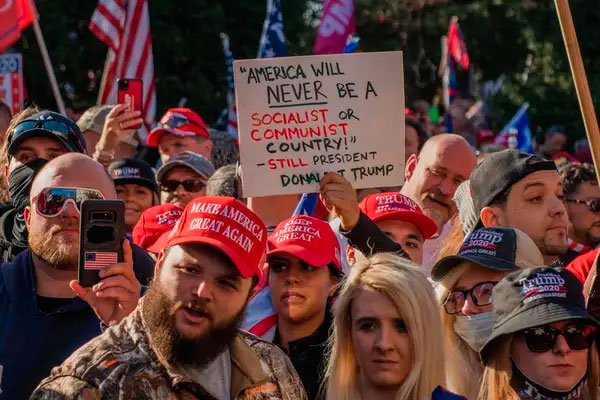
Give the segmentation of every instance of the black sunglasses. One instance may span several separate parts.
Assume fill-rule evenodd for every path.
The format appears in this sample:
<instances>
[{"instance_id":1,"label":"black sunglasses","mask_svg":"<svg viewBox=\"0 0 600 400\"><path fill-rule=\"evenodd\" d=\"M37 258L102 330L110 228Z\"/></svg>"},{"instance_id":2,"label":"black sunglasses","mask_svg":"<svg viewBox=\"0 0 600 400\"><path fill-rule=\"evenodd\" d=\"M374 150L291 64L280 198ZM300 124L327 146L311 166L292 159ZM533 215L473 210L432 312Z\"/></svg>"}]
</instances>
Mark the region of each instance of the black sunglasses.
<instances>
[{"instance_id":1,"label":"black sunglasses","mask_svg":"<svg viewBox=\"0 0 600 400\"><path fill-rule=\"evenodd\" d=\"M600 198L593 198L588 200L572 199L566 199L567 202L570 202L579 204L583 204L592 212L600 212Z\"/></svg>"},{"instance_id":2,"label":"black sunglasses","mask_svg":"<svg viewBox=\"0 0 600 400\"><path fill-rule=\"evenodd\" d=\"M198 192L202 190L206 185L205 183L198 179L189 179L182 181L170 180L166 180L161 183L160 188L163 191L168 192L172 192L176 191L180 184L188 192Z\"/></svg>"},{"instance_id":3,"label":"black sunglasses","mask_svg":"<svg viewBox=\"0 0 600 400\"><path fill-rule=\"evenodd\" d=\"M449 293L444 303L444 309L449 314L456 314L460 312L463 307L468 296L470 296L476 306L485 306L492 303L492 292L494 287L499 281L487 281L485 282L481 282L477 284L470 289L466 290L454 290Z\"/></svg>"},{"instance_id":4,"label":"black sunglasses","mask_svg":"<svg viewBox=\"0 0 600 400\"><path fill-rule=\"evenodd\" d=\"M546 352L550 350L554 347L556 340L559 335L563 335L569 347L573 350L583 350L588 348L592 345L596 328L590 325L578 324L571 324L559 329L547 325L526 329L518 333L524 335L527 347L531 352L540 353Z\"/></svg>"},{"instance_id":5,"label":"black sunglasses","mask_svg":"<svg viewBox=\"0 0 600 400\"><path fill-rule=\"evenodd\" d=\"M25 120L20 123L9 133L8 142L12 142L27 132L36 129L42 129L53 133L65 139L73 148L67 150L85 152L86 148L85 144L81 142L81 138L70 128L65 124L56 120Z\"/></svg>"}]
</instances>

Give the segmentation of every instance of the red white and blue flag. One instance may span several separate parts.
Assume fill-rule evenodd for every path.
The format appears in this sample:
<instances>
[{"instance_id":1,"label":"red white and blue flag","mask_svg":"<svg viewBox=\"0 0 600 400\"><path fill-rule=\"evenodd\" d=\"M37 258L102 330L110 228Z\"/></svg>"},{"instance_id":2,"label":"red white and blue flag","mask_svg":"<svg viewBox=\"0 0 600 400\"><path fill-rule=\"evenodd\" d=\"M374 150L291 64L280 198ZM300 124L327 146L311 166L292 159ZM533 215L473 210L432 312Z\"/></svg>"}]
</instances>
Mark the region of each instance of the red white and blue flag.
<instances>
[{"instance_id":1,"label":"red white and blue flag","mask_svg":"<svg viewBox=\"0 0 600 400\"><path fill-rule=\"evenodd\" d=\"M118 256L117 252L85 252L84 269L94 270L98 269L102 269L117 263Z\"/></svg>"},{"instance_id":2,"label":"red white and blue flag","mask_svg":"<svg viewBox=\"0 0 600 400\"><path fill-rule=\"evenodd\" d=\"M226 121L226 131L237 140L238 136L237 115L234 84L233 69L233 65L234 57L230 47L230 41L228 35L221 33L221 37L223 45L223 49L225 58L227 71L226 75L227 83L227 105L228 103L227 111L225 115Z\"/></svg>"},{"instance_id":3,"label":"red white and blue flag","mask_svg":"<svg viewBox=\"0 0 600 400\"><path fill-rule=\"evenodd\" d=\"M132 78L143 79L143 116L145 128L138 131L141 140L145 142L146 136L149 129L155 123L156 103L156 97L154 81L154 73L148 4L147 0L100 0L89 25L89 29L101 40L109 46L107 60L98 98L99 104L117 104L117 78Z\"/></svg>"}]
</instances>

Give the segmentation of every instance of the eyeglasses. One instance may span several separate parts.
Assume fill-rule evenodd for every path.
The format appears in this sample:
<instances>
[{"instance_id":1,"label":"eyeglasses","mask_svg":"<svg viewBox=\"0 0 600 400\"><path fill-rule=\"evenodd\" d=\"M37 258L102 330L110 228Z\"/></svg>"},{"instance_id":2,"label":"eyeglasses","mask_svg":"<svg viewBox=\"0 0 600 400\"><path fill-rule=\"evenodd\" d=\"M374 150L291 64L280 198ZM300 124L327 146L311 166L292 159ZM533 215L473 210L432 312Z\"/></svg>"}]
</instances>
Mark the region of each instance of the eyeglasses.
<instances>
[{"instance_id":1,"label":"eyeglasses","mask_svg":"<svg viewBox=\"0 0 600 400\"><path fill-rule=\"evenodd\" d=\"M596 328L590 325L576 324L572 324L566 326L561 329L556 328L547 325L526 329L520 332L525 338L525 342L530 352L541 353L549 351L554 347L557 337L562 334L569 347L573 350L583 350L588 348L592 345Z\"/></svg>"},{"instance_id":2,"label":"eyeglasses","mask_svg":"<svg viewBox=\"0 0 600 400\"><path fill-rule=\"evenodd\" d=\"M492 292L494 287L499 281L487 281L485 282L481 282L467 290L455 290L449 293L444 303L444 309L449 314L455 314L461 311L465 303L467 297L469 294L475 305L480 306L485 306L492 303Z\"/></svg>"},{"instance_id":3,"label":"eyeglasses","mask_svg":"<svg viewBox=\"0 0 600 400\"><path fill-rule=\"evenodd\" d=\"M41 129L52 132L57 135L63 138L75 148L69 150L85 152L86 147L84 143L82 143L81 137L65 124L56 120L25 120L17 125L9 134L8 141L10 143L27 132L36 129Z\"/></svg>"},{"instance_id":4,"label":"eyeglasses","mask_svg":"<svg viewBox=\"0 0 600 400\"><path fill-rule=\"evenodd\" d=\"M50 188L46 188L39 192L32 200L32 204L34 204L36 211L39 215L46 217L54 217L59 215L69 202L75 205L79 212L81 208L81 204L84 200L95 199L106 199L101 192L95 189L85 188L74 188L52 187Z\"/></svg>"},{"instance_id":5,"label":"eyeglasses","mask_svg":"<svg viewBox=\"0 0 600 400\"><path fill-rule=\"evenodd\" d=\"M588 200L572 199L566 199L567 202L570 202L579 204L583 204L592 212L600 212L600 198L593 198Z\"/></svg>"},{"instance_id":6,"label":"eyeglasses","mask_svg":"<svg viewBox=\"0 0 600 400\"><path fill-rule=\"evenodd\" d=\"M161 183L160 187L162 191L168 192L172 192L176 191L180 184L188 192L198 192L202 190L206 185L205 183L200 180L196 179L190 179L182 181L170 180L166 180Z\"/></svg>"}]
</instances>

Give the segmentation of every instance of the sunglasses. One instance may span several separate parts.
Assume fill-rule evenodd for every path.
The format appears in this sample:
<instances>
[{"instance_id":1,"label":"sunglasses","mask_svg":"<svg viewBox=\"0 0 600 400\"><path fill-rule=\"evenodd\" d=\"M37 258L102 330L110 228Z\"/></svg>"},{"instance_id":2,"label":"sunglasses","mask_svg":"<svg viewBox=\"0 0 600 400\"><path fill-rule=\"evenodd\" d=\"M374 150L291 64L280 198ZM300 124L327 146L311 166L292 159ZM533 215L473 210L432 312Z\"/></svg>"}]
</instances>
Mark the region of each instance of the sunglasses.
<instances>
[{"instance_id":1,"label":"sunglasses","mask_svg":"<svg viewBox=\"0 0 600 400\"><path fill-rule=\"evenodd\" d=\"M570 199L566 199L567 202L570 202L579 204L583 204L592 212L600 212L600 198L593 198L588 200Z\"/></svg>"},{"instance_id":2,"label":"sunglasses","mask_svg":"<svg viewBox=\"0 0 600 400\"><path fill-rule=\"evenodd\" d=\"M520 332L525 338L526 344L530 352L541 353L546 352L550 350L554 347L557 337L562 334L569 347L573 350L583 350L588 348L592 345L596 328L590 325L576 324L572 324L566 326L561 329L556 328L547 325L526 329Z\"/></svg>"},{"instance_id":3,"label":"sunglasses","mask_svg":"<svg viewBox=\"0 0 600 400\"><path fill-rule=\"evenodd\" d=\"M51 187L44 189L33 198L31 202L35 207L37 213L44 217L53 217L57 216L61 213L68 203L74 204L80 213L81 207L81 203L86 200L95 199L105 199L102 193L96 189L84 188Z\"/></svg>"},{"instance_id":4,"label":"sunglasses","mask_svg":"<svg viewBox=\"0 0 600 400\"><path fill-rule=\"evenodd\" d=\"M186 125L191 124L204 130L205 128L199 124L195 122L184 117L178 116L171 116L173 117L169 117L166 121L160 123L163 127L180 128Z\"/></svg>"},{"instance_id":5,"label":"sunglasses","mask_svg":"<svg viewBox=\"0 0 600 400\"><path fill-rule=\"evenodd\" d=\"M180 184L188 192L198 192L202 190L206 185L205 183L200 180L196 179L190 179L182 181L172 180L166 180L161 183L160 188L163 191L168 192L172 192L176 191Z\"/></svg>"},{"instance_id":6,"label":"sunglasses","mask_svg":"<svg viewBox=\"0 0 600 400\"><path fill-rule=\"evenodd\" d=\"M444 309L449 314L458 314L462 309L468 296L470 296L474 304L478 306L485 306L492 303L492 292L494 287L499 281L487 281L485 282L481 282L467 290L455 290L449 293L444 303Z\"/></svg>"},{"instance_id":7,"label":"sunglasses","mask_svg":"<svg viewBox=\"0 0 600 400\"><path fill-rule=\"evenodd\" d=\"M24 134L35 129L42 129L53 133L67 140L67 142L73 144L75 148L71 150L85 152L86 147L84 143L82 143L81 138L66 125L60 121L54 120L25 120L17 125L9 134L8 142L10 143Z\"/></svg>"}]
</instances>

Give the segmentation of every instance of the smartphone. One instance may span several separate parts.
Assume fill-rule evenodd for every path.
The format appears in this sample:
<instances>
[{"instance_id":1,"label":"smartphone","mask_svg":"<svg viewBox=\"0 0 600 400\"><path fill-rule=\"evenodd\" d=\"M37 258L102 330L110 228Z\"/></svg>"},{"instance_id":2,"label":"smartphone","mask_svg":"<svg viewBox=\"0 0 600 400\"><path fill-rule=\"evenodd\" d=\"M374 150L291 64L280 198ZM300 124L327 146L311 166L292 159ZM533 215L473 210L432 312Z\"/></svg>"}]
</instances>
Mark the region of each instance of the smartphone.
<instances>
[{"instance_id":1,"label":"smartphone","mask_svg":"<svg viewBox=\"0 0 600 400\"><path fill-rule=\"evenodd\" d=\"M129 104L129 108L128 111L138 111L142 112L143 92L143 81L140 79L130 79L120 78L117 82L118 89L117 96L117 100L118 104ZM133 128L139 129L141 125Z\"/></svg>"},{"instance_id":2,"label":"smartphone","mask_svg":"<svg viewBox=\"0 0 600 400\"><path fill-rule=\"evenodd\" d=\"M91 287L100 281L99 271L108 266L124 260L122 244L125 237L125 225L124 216L125 210L124 203L119 200L86 200L81 203L80 230L80 246L78 266L78 282L85 287Z\"/></svg>"}]
</instances>

